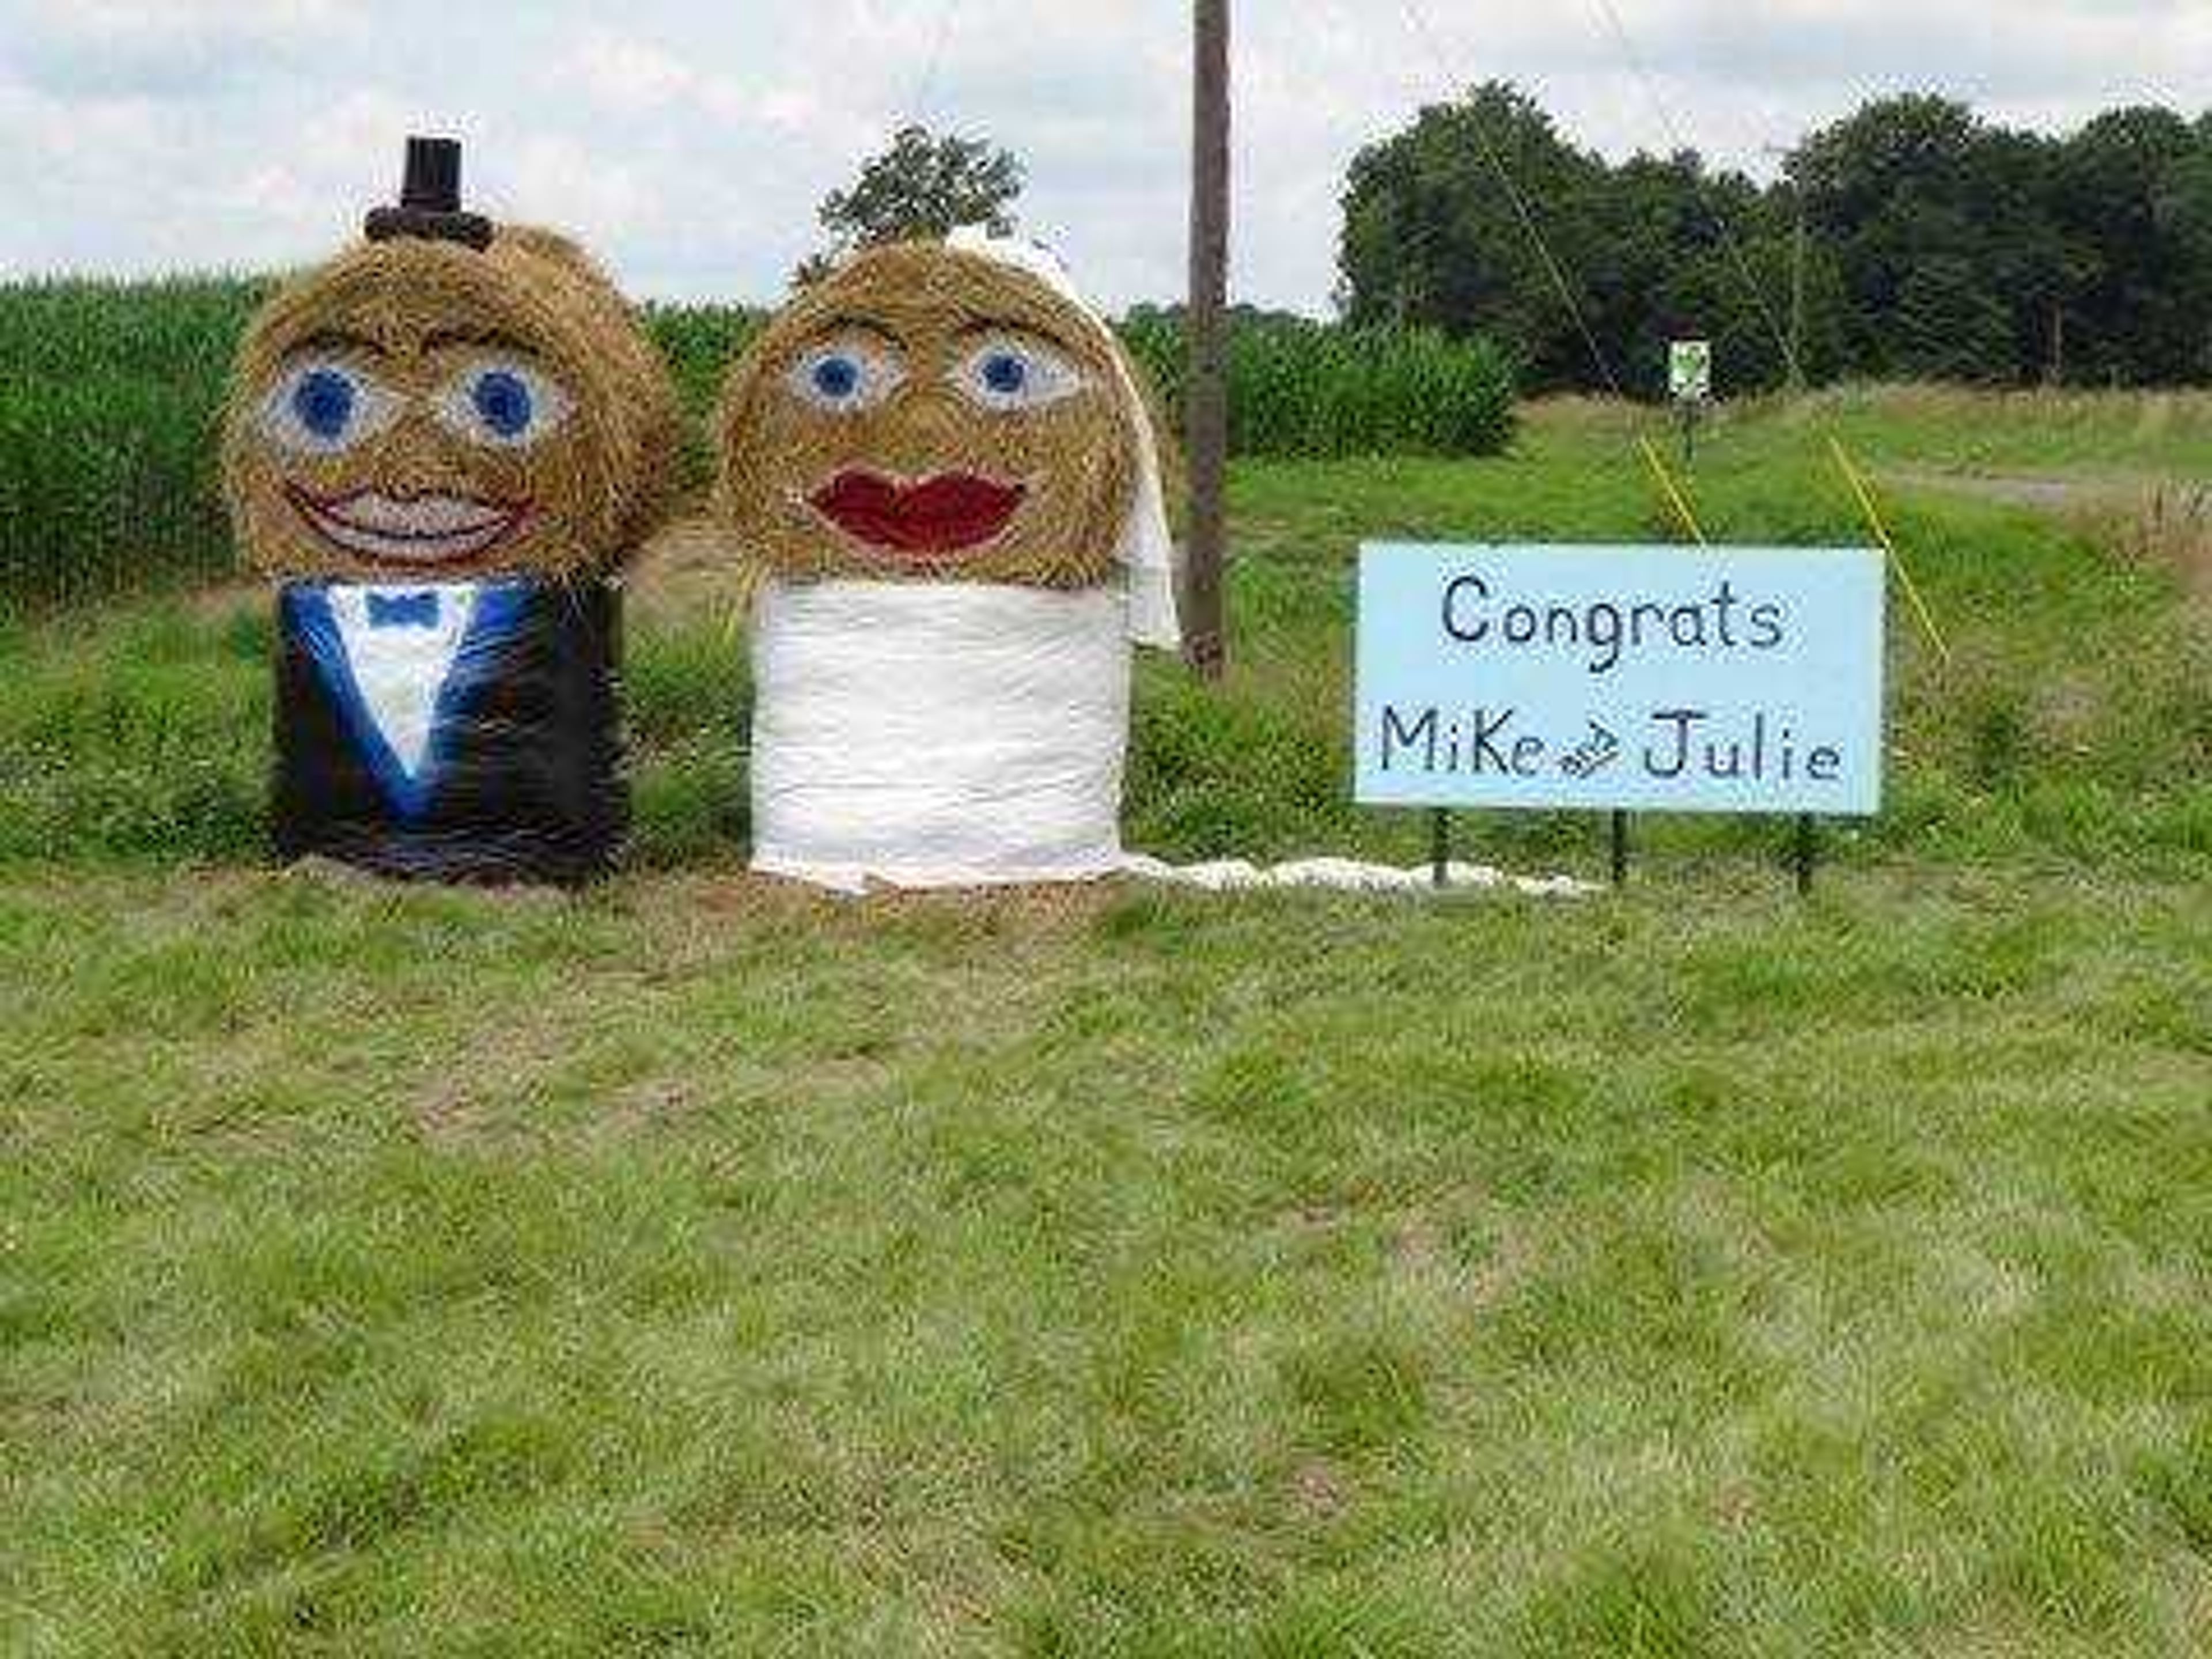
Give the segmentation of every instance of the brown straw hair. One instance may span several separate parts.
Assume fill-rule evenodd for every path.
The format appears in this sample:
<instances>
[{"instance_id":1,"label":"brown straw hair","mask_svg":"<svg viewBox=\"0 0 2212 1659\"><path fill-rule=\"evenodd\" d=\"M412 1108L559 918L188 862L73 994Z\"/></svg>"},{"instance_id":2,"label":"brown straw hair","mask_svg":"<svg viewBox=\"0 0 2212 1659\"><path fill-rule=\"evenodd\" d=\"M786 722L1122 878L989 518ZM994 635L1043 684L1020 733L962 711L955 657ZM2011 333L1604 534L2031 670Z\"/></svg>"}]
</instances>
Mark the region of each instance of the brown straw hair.
<instances>
[{"instance_id":1,"label":"brown straw hair","mask_svg":"<svg viewBox=\"0 0 2212 1659\"><path fill-rule=\"evenodd\" d=\"M1133 409L1121 377L1143 384L1110 329L1036 276L988 257L932 242L908 242L869 250L799 294L778 313L729 373L715 423L720 465L714 510L748 558L784 579L949 580L1074 589L1107 581L1138 489L1142 411ZM1021 484L1027 492L1010 522L991 540L953 556L899 556L845 532L810 499L839 475L858 470L904 481L958 471ZM1066 359L1081 378L1079 391L1046 406L1012 411L985 407L963 394L951 380L975 341L999 337L1044 344ZM901 380L885 398L855 413L834 413L810 404L790 383L816 349L857 339L896 358Z\"/></svg>"},{"instance_id":2,"label":"brown straw hair","mask_svg":"<svg viewBox=\"0 0 2212 1659\"><path fill-rule=\"evenodd\" d=\"M503 226L483 252L451 241L400 239L359 245L289 283L257 313L240 349L224 423L222 474L234 524L244 558L270 575L370 576L392 574L323 539L293 505L295 487L330 497L370 489L406 494L431 489L529 505L528 517L512 542L476 562L410 568L419 578L518 572L572 577L610 568L633 554L665 517L675 483L681 416L668 371L634 313L601 270L573 242L546 229ZM443 428L424 407L411 408L388 428L337 455L291 453L263 430L265 404L289 364L305 351L342 358L426 402L469 353L523 356L559 385L571 404L561 423L527 448L480 446Z\"/></svg>"}]
</instances>

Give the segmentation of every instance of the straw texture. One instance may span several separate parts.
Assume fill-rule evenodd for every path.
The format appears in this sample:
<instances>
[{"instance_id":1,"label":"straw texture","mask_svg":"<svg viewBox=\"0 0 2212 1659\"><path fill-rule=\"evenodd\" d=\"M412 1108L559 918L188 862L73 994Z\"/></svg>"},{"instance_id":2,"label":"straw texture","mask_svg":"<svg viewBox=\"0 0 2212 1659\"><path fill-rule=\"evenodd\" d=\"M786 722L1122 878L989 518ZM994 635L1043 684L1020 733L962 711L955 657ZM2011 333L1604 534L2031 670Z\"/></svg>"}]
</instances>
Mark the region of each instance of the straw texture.
<instances>
[{"instance_id":1,"label":"straw texture","mask_svg":"<svg viewBox=\"0 0 2212 1659\"><path fill-rule=\"evenodd\" d=\"M1107 581L1139 483L1139 418L1119 388L1122 349L1104 325L1035 276L998 261L927 241L872 249L805 290L773 319L728 376L716 422L719 470L714 512L747 556L783 580L954 580L1073 589ZM1006 526L983 543L945 554L888 549L839 525L816 503L835 480L857 471L908 484L958 473L1020 487L1024 497ZM975 398L963 373L983 343L1008 341L1054 353L1076 373L1071 392L1036 408L993 407ZM820 351L851 348L886 369L889 386L875 400L848 412L818 407L796 382Z\"/></svg>"},{"instance_id":2,"label":"straw texture","mask_svg":"<svg viewBox=\"0 0 2212 1659\"><path fill-rule=\"evenodd\" d=\"M449 580L509 572L568 578L607 571L634 552L665 516L674 484L681 422L669 373L635 315L604 273L574 244L548 230L506 227L482 252L450 242L404 239L358 246L287 285L257 315L240 347L224 425L225 490L243 557L270 575L371 579L397 574L390 564L334 543L299 505L301 491L327 502L371 492L407 501L436 495L516 508L516 528L491 549L404 573ZM400 412L379 429L337 453L316 453L272 436L268 406L289 369L307 356L344 362L397 397ZM534 442L504 446L473 441L434 411L471 364L522 361L556 386L568 404L562 418Z\"/></svg>"}]
</instances>

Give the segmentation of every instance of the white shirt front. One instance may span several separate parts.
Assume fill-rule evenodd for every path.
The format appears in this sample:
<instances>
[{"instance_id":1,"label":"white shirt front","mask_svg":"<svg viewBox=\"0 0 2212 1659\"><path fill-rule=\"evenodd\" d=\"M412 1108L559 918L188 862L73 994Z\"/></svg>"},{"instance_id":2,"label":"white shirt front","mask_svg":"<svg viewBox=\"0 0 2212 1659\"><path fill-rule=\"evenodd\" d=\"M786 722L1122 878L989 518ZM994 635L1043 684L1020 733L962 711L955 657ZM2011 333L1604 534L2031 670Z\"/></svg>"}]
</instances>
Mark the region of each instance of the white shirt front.
<instances>
[{"instance_id":1,"label":"white shirt front","mask_svg":"<svg viewBox=\"0 0 2212 1659\"><path fill-rule=\"evenodd\" d=\"M478 590L473 583L403 586L334 584L326 590L330 608L364 711L408 777L419 776L431 749L440 702L456 665L477 608ZM431 615L423 623L399 626L379 623L372 607L392 602L412 603Z\"/></svg>"}]
</instances>

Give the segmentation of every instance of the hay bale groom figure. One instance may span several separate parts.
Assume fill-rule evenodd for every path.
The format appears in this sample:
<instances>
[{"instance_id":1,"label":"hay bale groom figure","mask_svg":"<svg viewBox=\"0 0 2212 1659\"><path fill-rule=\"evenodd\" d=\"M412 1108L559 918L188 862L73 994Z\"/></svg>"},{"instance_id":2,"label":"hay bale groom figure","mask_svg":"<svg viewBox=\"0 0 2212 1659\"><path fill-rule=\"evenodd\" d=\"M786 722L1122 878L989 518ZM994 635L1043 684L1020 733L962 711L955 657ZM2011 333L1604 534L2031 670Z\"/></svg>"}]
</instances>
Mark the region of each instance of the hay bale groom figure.
<instances>
[{"instance_id":1,"label":"hay bale groom figure","mask_svg":"<svg viewBox=\"0 0 2212 1659\"><path fill-rule=\"evenodd\" d=\"M618 703L620 567L665 510L678 416L667 374L623 300L580 249L550 232L495 224L460 206L458 144L410 139L401 202L368 215L366 241L286 286L257 316L240 349L223 443L226 490L244 552L279 581L274 822L280 857L325 856L392 877L472 882L581 882L613 866L627 830L628 803Z\"/></svg>"}]
</instances>

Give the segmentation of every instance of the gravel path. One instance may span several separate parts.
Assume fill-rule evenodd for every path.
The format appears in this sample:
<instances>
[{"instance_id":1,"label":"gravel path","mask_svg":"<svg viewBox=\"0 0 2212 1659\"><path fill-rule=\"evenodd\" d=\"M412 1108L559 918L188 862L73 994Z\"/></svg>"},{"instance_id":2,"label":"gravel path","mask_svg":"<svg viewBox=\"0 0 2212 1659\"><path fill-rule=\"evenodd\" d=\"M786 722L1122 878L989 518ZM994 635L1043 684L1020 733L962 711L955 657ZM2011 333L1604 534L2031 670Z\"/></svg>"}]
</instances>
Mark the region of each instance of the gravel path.
<instances>
[{"instance_id":1,"label":"gravel path","mask_svg":"<svg viewBox=\"0 0 2212 1659\"><path fill-rule=\"evenodd\" d=\"M2169 481L2151 474L2107 474L2075 477L1966 473L1903 468L1884 470L1880 477L1888 484L1909 489L1936 490L1971 495L1979 499L2052 511L2061 511L2136 502L2148 492Z\"/></svg>"}]
</instances>

